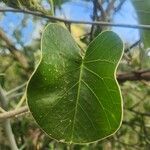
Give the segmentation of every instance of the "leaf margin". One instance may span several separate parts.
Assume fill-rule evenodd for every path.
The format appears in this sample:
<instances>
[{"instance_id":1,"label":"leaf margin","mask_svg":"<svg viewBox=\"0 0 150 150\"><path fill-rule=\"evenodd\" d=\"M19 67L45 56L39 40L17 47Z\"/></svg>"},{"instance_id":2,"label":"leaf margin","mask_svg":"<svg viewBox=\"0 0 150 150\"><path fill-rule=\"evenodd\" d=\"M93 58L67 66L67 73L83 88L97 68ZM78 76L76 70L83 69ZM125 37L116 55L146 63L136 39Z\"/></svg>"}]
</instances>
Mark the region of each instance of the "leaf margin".
<instances>
[{"instance_id":1,"label":"leaf margin","mask_svg":"<svg viewBox=\"0 0 150 150\"><path fill-rule=\"evenodd\" d=\"M38 68L42 61L43 57L42 43L44 35L44 33L48 27L52 25L56 25L62 27L66 30L68 29L62 25L58 23L48 23L42 32L41 40L40 44L41 42L40 54L41 52L40 57L40 59L29 79L27 83L26 89L25 90L25 94L27 105L32 116L32 117L38 126L46 135L52 139L57 141L58 142L64 143L67 144L78 144L82 145L89 144L104 140L105 139L115 134L120 128L122 124L123 118L123 98L121 93L121 89L117 80L117 76L116 75L117 69L119 65L120 61L122 58L124 51L124 47L125 47L124 43L121 38L118 34L112 31L108 30L103 31L95 38L89 43L85 51L84 57L80 55L82 59L82 66L83 64L85 54L86 56L86 50L90 47L88 46L92 43L102 34L106 32L111 32L115 34L119 37L122 42L122 52L119 59L118 58L118 62L116 64L113 76L118 88L119 93L121 100L120 98L121 102L121 115L120 124L119 124L117 129L111 134L109 134L109 135L97 140L89 142L81 142L81 143L70 141L71 142L66 141L58 140L50 135L51 134L46 133L39 124L35 119L33 116L33 114L30 108L28 103L28 99L27 94L28 86L32 78L36 72ZM76 42L73 36L71 34L71 36L75 42ZM80 69L80 75L82 71L81 70L83 69ZM81 49L80 47L77 48Z\"/></svg>"}]
</instances>

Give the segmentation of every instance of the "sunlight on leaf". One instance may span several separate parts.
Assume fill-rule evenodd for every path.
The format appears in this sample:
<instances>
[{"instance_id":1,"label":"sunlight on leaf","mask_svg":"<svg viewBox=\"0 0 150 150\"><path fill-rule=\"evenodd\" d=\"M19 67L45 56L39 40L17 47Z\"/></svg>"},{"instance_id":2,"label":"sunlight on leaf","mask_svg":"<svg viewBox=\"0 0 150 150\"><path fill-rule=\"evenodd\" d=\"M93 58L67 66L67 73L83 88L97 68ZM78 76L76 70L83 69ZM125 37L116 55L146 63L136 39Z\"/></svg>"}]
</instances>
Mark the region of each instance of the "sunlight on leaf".
<instances>
[{"instance_id":1,"label":"sunlight on leaf","mask_svg":"<svg viewBox=\"0 0 150 150\"><path fill-rule=\"evenodd\" d=\"M116 70L123 51L123 44L120 38L113 31L106 31L99 34L95 40L91 42L87 49L85 54L81 56L81 51L72 37L68 30L57 24L49 24L46 28L43 33L41 45L42 45L42 58L38 67L35 71L30 80L27 89L27 96L29 108L36 121L43 130L51 137L61 142L70 143L88 143L103 139L111 135L116 132L120 126L122 119L122 102L121 93L116 78Z\"/></svg>"}]
</instances>

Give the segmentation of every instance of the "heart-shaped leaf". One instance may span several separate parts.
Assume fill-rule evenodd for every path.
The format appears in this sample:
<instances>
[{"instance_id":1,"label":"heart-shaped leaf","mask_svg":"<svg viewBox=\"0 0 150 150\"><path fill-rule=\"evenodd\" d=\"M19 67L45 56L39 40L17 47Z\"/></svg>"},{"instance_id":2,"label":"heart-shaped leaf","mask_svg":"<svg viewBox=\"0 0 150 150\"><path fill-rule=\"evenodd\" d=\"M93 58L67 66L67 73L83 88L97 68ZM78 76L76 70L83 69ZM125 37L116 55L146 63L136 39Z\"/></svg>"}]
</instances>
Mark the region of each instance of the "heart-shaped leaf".
<instances>
[{"instance_id":1,"label":"heart-shaped leaf","mask_svg":"<svg viewBox=\"0 0 150 150\"><path fill-rule=\"evenodd\" d=\"M29 108L36 121L40 126L49 136L62 142L71 143L87 143L96 141L104 138L114 133L119 128L122 118L122 103L120 91L115 75L117 65L121 57L123 49L123 45L121 40L113 31L107 31L102 33L92 42L90 44L86 51L85 56L81 55L81 51L67 30L59 25L55 24L48 25L43 33L42 42L42 58L40 63L30 80L27 89L27 96Z\"/></svg>"}]
</instances>

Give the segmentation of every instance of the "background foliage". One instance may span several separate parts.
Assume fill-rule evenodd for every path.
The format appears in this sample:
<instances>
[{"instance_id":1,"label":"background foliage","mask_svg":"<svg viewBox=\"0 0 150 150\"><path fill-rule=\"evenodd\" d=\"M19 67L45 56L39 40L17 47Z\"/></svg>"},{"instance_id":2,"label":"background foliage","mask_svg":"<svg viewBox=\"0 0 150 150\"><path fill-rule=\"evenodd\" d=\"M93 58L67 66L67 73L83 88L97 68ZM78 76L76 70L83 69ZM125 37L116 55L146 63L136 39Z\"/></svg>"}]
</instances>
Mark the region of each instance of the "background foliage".
<instances>
[{"instance_id":1,"label":"background foliage","mask_svg":"<svg viewBox=\"0 0 150 150\"><path fill-rule=\"evenodd\" d=\"M142 6L139 0L92 0L75 1L67 0L62 1L58 0L54 1L50 0L40 0L38 1L34 0L26 1L18 0L14 1L8 0L1 0L0 5L0 10L2 10L0 14L0 63L0 80L1 84L0 95L0 101L1 107L5 110L12 110L26 105L24 97L25 85L38 62L40 57L40 41L42 29L50 22L54 22L54 20L45 19L37 16L24 13L19 14L3 11L9 8L16 8L22 11L27 10L34 12L42 13L44 15L63 17L66 18L74 14L77 10L74 8L66 17L63 11L70 8L64 6L70 3L73 5L82 5L85 10L88 6L89 18L93 21L101 21L114 22L116 16L121 13L131 15L129 10L129 3L136 7L135 20L138 20L142 24L149 24L149 17L150 3L147 1L142 1ZM18 148L21 149L56 149L61 150L65 149L86 150L96 149L113 150L139 149L141 150L150 149L150 81L150 55L149 44L150 39L148 30L139 30L141 36L136 35L131 29L129 33L126 37L125 44L125 52L117 72L118 80L121 87L124 101L124 116L123 123L119 131L111 137L105 140L92 144L80 146L78 145L68 145L59 143L51 139L40 130L35 122L29 112L7 120L1 119L0 122L0 149L15 149L17 148L13 145L15 140ZM116 28L98 25L83 25L81 24L77 25L68 23L64 23L68 28L80 47L85 48L97 34L106 29L114 30L119 33L120 27ZM9 20L15 18L15 25L8 26ZM85 20L79 16L75 16L77 21L79 19ZM120 35L127 30L122 30ZM121 16L117 21L117 22L121 21ZM134 40L130 40L132 35ZM16 139L12 142L9 142L13 139ZM20 19L16 18L21 15ZM131 22L130 19L127 21Z\"/></svg>"}]
</instances>

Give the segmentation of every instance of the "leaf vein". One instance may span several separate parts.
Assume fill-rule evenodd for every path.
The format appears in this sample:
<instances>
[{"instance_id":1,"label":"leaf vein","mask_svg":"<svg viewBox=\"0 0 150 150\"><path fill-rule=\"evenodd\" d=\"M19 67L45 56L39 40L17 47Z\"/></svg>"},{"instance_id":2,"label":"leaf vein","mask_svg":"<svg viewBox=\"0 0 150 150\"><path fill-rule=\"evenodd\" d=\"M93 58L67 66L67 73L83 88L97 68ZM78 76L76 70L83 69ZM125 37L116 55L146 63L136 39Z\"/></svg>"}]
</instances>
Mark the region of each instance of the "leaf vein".
<instances>
[{"instance_id":1,"label":"leaf vein","mask_svg":"<svg viewBox=\"0 0 150 150\"><path fill-rule=\"evenodd\" d=\"M93 127L95 131L97 131L95 126L94 125L93 121L92 120L84 109L80 103L78 103L79 106L85 114Z\"/></svg>"},{"instance_id":2,"label":"leaf vein","mask_svg":"<svg viewBox=\"0 0 150 150\"><path fill-rule=\"evenodd\" d=\"M82 81L92 93L95 97L98 102L103 110L107 119L108 124L111 130L111 128L112 128L109 120L107 114L105 110L107 110L105 108L98 97L97 96L90 86L86 84L86 83L83 79Z\"/></svg>"}]
</instances>

